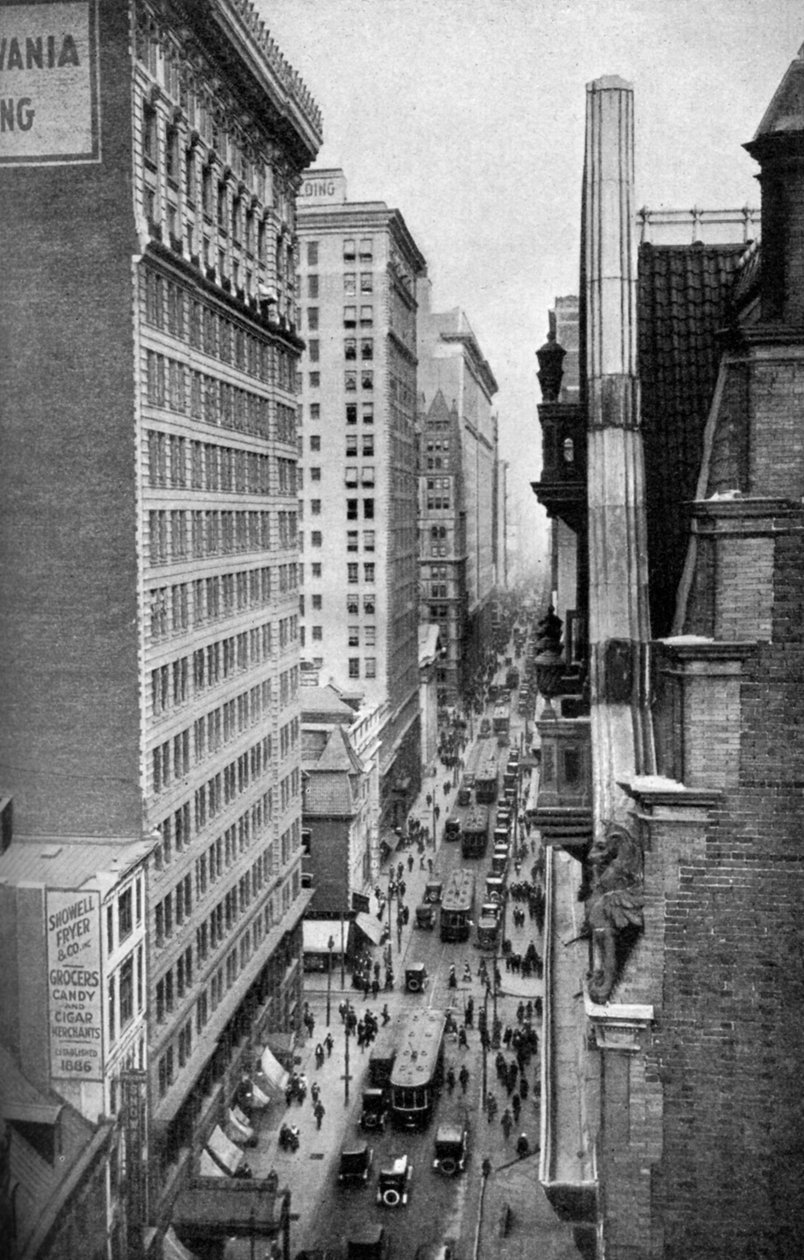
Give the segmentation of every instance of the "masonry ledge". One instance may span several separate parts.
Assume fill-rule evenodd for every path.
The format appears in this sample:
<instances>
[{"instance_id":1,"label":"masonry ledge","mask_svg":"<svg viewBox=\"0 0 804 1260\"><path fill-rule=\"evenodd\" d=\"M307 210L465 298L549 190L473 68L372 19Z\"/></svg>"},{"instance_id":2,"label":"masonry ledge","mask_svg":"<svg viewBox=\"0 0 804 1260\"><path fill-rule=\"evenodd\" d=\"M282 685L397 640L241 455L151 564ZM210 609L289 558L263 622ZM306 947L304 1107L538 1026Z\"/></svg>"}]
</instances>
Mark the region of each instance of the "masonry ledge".
<instances>
[{"instance_id":1,"label":"masonry ledge","mask_svg":"<svg viewBox=\"0 0 804 1260\"><path fill-rule=\"evenodd\" d=\"M585 990L584 995L584 1008L587 1016L592 1022L603 1023L613 1026L636 1026L643 1028L654 1021L654 1004L630 1003L609 1003L604 1005L593 1002Z\"/></svg>"},{"instance_id":2,"label":"masonry ledge","mask_svg":"<svg viewBox=\"0 0 804 1260\"><path fill-rule=\"evenodd\" d=\"M733 520L771 520L775 517L800 515L804 509L801 501L789 498L752 496L738 494L728 497L715 496L707 499L697 499L690 501L696 524L703 518L726 521Z\"/></svg>"},{"instance_id":3,"label":"masonry ledge","mask_svg":"<svg viewBox=\"0 0 804 1260\"><path fill-rule=\"evenodd\" d=\"M657 775L653 776L634 776L629 779L619 780L618 785L628 796L650 811L658 807L668 807L682 811L693 810L709 810L715 808L723 799L723 790L715 788L691 788L675 780Z\"/></svg>"},{"instance_id":4,"label":"masonry ledge","mask_svg":"<svg viewBox=\"0 0 804 1260\"><path fill-rule=\"evenodd\" d=\"M678 635L652 641L664 649L667 655L685 663L722 663L741 662L756 652L758 641L750 640L726 641L692 635Z\"/></svg>"}]
</instances>

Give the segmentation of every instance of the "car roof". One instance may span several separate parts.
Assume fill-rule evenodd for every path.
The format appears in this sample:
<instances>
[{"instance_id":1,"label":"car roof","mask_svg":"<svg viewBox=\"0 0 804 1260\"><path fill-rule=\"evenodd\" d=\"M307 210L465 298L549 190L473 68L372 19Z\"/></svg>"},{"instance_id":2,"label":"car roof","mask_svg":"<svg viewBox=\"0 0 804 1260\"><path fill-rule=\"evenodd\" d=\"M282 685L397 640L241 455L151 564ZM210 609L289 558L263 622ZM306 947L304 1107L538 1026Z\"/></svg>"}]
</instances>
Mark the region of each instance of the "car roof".
<instances>
[{"instance_id":1,"label":"car roof","mask_svg":"<svg viewBox=\"0 0 804 1260\"><path fill-rule=\"evenodd\" d=\"M393 1158L390 1164L383 1166L382 1173L387 1174L400 1174L406 1171L408 1164L408 1157L406 1154Z\"/></svg>"},{"instance_id":2,"label":"car roof","mask_svg":"<svg viewBox=\"0 0 804 1260\"><path fill-rule=\"evenodd\" d=\"M368 1148L368 1144L364 1142L360 1145L347 1147L342 1148L341 1153L342 1157L355 1157L365 1154Z\"/></svg>"},{"instance_id":3,"label":"car roof","mask_svg":"<svg viewBox=\"0 0 804 1260\"><path fill-rule=\"evenodd\" d=\"M453 1123L447 1122L438 1126L435 1136L435 1142L457 1142L461 1140L465 1131L463 1126L456 1122Z\"/></svg>"}]
</instances>

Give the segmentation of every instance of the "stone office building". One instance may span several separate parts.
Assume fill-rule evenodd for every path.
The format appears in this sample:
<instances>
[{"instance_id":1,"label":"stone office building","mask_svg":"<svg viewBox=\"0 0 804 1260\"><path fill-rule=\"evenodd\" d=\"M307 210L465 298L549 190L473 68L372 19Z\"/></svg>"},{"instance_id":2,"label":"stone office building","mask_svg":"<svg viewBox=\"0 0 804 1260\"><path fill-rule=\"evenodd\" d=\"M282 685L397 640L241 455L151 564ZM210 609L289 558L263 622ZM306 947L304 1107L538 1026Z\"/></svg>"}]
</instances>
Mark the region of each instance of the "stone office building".
<instances>
[{"instance_id":1,"label":"stone office building","mask_svg":"<svg viewBox=\"0 0 804 1260\"><path fill-rule=\"evenodd\" d=\"M418 607L416 442L417 322L416 284L426 264L399 211L378 202L349 202L342 170L313 170L305 177L299 199L301 325L307 344L302 363L301 489L303 586L301 620L302 652L317 668L322 684L332 681L342 690L363 693L367 703L387 706L381 756L381 804L386 825L401 822L418 786L420 770L420 729L418 709Z\"/></svg>"},{"instance_id":2,"label":"stone office building","mask_svg":"<svg viewBox=\"0 0 804 1260\"><path fill-rule=\"evenodd\" d=\"M0 376L6 422L0 486L0 689L5 701L0 733L3 789L14 801L16 844L45 835L68 847L75 837L125 843L151 836L146 914L148 1036L146 1049L151 1135L151 1172L156 1201L172 1194L197 1128L206 1124L252 1033L294 1025L300 990L300 921L309 894L302 891L298 619L296 369L301 348L295 307L296 189L321 142L320 111L247 0L114 0L100 5L5 7L3 36L47 50L56 7L68 52L48 75L31 71L37 124L23 131L5 127L0 145L3 250L7 263L0 301L4 348Z\"/></svg>"}]
</instances>

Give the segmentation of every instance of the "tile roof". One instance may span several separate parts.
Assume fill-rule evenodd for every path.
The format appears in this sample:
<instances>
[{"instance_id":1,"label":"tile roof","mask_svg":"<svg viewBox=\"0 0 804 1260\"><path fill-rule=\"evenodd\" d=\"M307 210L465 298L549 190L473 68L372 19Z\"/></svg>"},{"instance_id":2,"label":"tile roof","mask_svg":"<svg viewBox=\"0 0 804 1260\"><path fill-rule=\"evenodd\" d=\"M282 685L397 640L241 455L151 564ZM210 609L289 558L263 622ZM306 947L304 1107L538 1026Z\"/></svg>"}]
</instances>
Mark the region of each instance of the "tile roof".
<instances>
[{"instance_id":1,"label":"tile roof","mask_svg":"<svg viewBox=\"0 0 804 1260\"><path fill-rule=\"evenodd\" d=\"M319 771L314 769L305 773L302 811L304 817L350 817L356 813L357 809L349 776L341 771Z\"/></svg>"},{"instance_id":2,"label":"tile roof","mask_svg":"<svg viewBox=\"0 0 804 1260\"><path fill-rule=\"evenodd\" d=\"M337 690L331 686L323 687L306 687L300 691L301 716L302 724L309 723L339 721L351 724L356 718L355 710L343 700Z\"/></svg>"},{"instance_id":3,"label":"tile roof","mask_svg":"<svg viewBox=\"0 0 804 1260\"><path fill-rule=\"evenodd\" d=\"M683 246L641 245L638 255L638 350L645 466L652 634L655 638L670 633L677 589L683 567L689 530L689 508L684 505L694 498L702 454L702 438L718 372L721 348L718 335L729 324L732 281L746 247L742 244L710 245L695 244Z\"/></svg>"}]
</instances>

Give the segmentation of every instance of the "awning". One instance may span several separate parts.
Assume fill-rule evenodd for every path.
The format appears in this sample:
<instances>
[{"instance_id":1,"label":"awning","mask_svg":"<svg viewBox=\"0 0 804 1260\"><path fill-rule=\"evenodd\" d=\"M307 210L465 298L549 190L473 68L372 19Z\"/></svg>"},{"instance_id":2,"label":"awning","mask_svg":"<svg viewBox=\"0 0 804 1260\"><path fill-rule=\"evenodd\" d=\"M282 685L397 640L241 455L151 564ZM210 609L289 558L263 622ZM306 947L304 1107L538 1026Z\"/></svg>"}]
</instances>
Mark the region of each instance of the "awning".
<instances>
[{"instance_id":1,"label":"awning","mask_svg":"<svg viewBox=\"0 0 804 1260\"><path fill-rule=\"evenodd\" d=\"M357 927L376 945L381 943L383 936L383 924L376 918L366 913L360 912L356 916L354 921Z\"/></svg>"},{"instance_id":2,"label":"awning","mask_svg":"<svg viewBox=\"0 0 804 1260\"><path fill-rule=\"evenodd\" d=\"M186 1234L209 1240L232 1234L247 1237L252 1234L273 1237L281 1227L281 1205L276 1196L268 1191L263 1181L241 1180L234 1185L208 1186L193 1186L182 1191L177 1198L173 1212L174 1221Z\"/></svg>"},{"instance_id":3,"label":"awning","mask_svg":"<svg viewBox=\"0 0 804 1260\"><path fill-rule=\"evenodd\" d=\"M172 1227L173 1226L169 1226L162 1240L162 1260L196 1260L195 1254L187 1249L181 1242L176 1235Z\"/></svg>"},{"instance_id":4,"label":"awning","mask_svg":"<svg viewBox=\"0 0 804 1260\"><path fill-rule=\"evenodd\" d=\"M213 1158L205 1148L199 1156L198 1166L199 1176L204 1179L215 1178L230 1180L229 1175Z\"/></svg>"},{"instance_id":5,"label":"awning","mask_svg":"<svg viewBox=\"0 0 804 1260\"><path fill-rule=\"evenodd\" d=\"M62 1109L61 1105L50 1105L18 1100L4 1099L2 1108L3 1116L6 1120L26 1122L36 1124L53 1126L57 1124Z\"/></svg>"},{"instance_id":6,"label":"awning","mask_svg":"<svg viewBox=\"0 0 804 1260\"><path fill-rule=\"evenodd\" d=\"M392 831L385 831L380 838L380 845L385 848L389 854L395 851L401 839L401 836Z\"/></svg>"},{"instance_id":7,"label":"awning","mask_svg":"<svg viewBox=\"0 0 804 1260\"><path fill-rule=\"evenodd\" d=\"M260 1088L259 1084L252 1079L251 1081L252 1101L252 1108L259 1110L269 1107L270 1102L270 1097Z\"/></svg>"},{"instance_id":8,"label":"awning","mask_svg":"<svg viewBox=\"0 0 804 1260\"><path fill-rule=\"evenodd\" d=\"M244 1156L242 1151L217 1125L206 1142L206 1149L217 1163L231 1176L235 1175L243 1161Z\"/></svg>"},{"instance_id":9,"label":"awning","mask_svg":"<svg viewBox=\"0 0 804 1260\"><path fill-rule=\"evenodd\" d=\"M230 1140L239 1145L249 1143L254 1137L254 1129L249 1125L247 1120L239 1108L236 1107L228 1111L226 1133Z\"/></svg>"},{"instance_id":10,"label":"awning","mask_svg":"<svg viewBox=\"0 0 804 1260\"><path fill-rule=\"evenodd\" d=\"M268 1083L272 1088L283 1093L289 1080L289 1074L276 1059L267 1045L262 1052L260 1063L262 1072Z\"/></svg>"},{"instance_id":11,"label":"awning","mask_svg":"<svg viewBox=\"0 0 804 1260\"><path fill-rule=\"evenodd\" d=\"M329 954L328 943L331 937L333 941L333 957L340 957L341 949L341 920L337 919L303 919L303 948L305 953ZM348 943L349 921L343 920L343 946L345 951Z\"/></svg>"}]
</instances>

